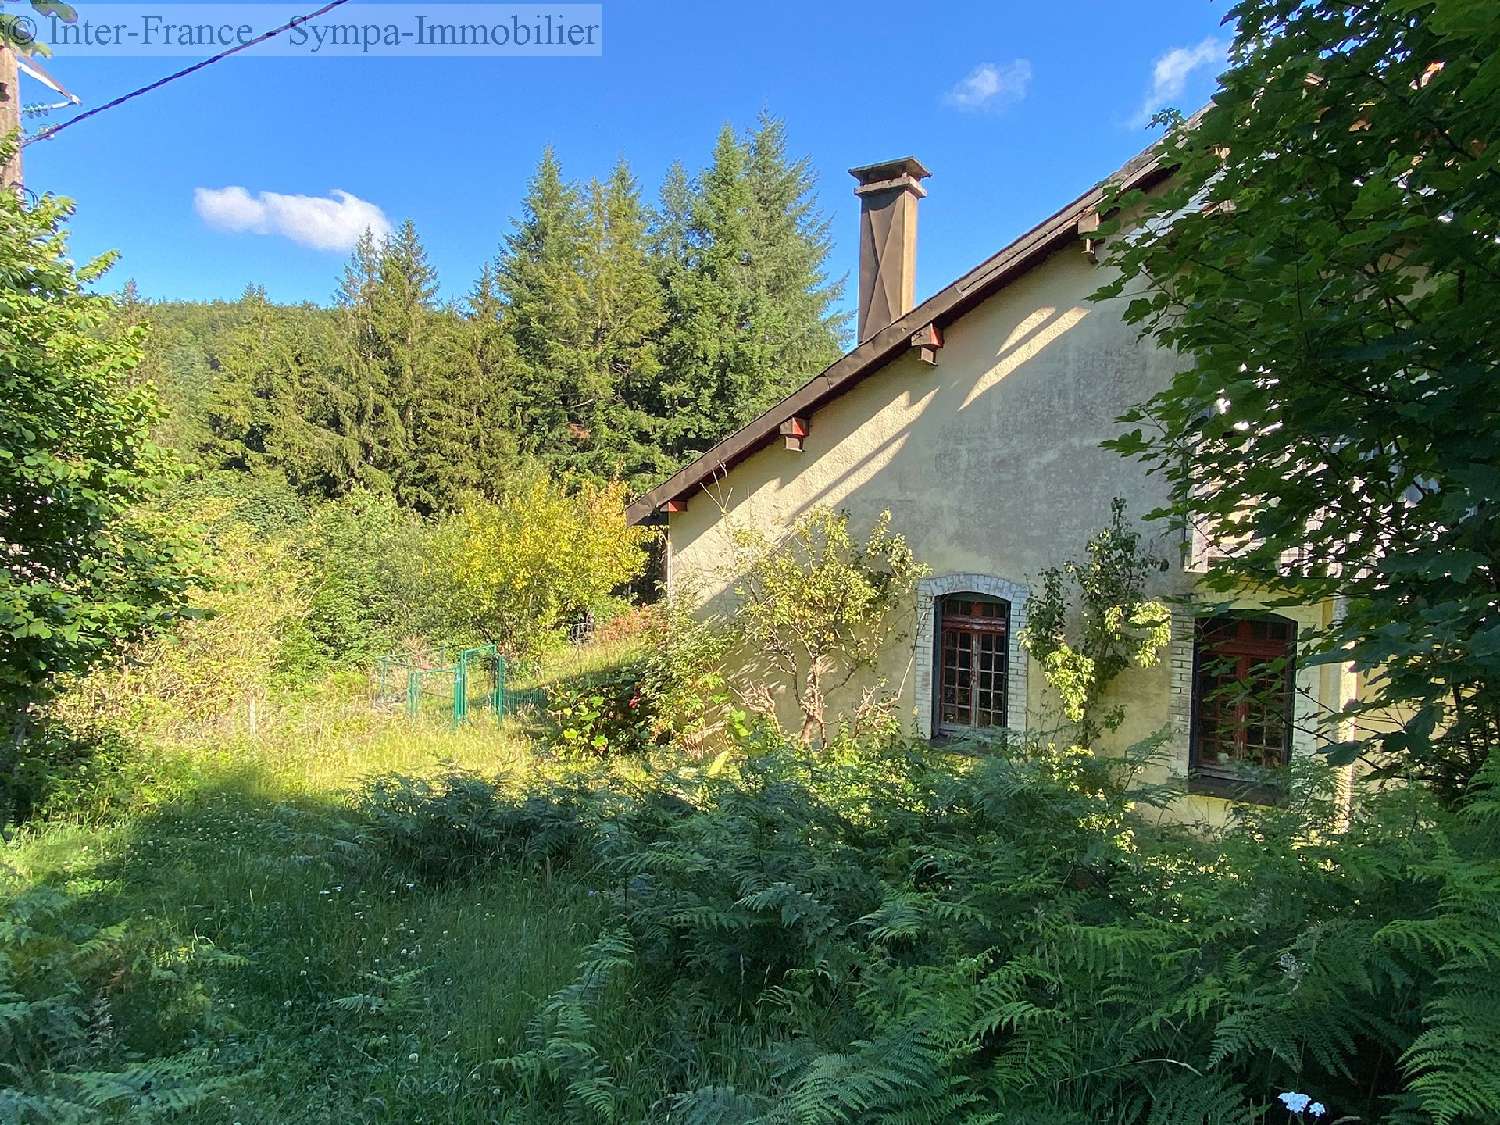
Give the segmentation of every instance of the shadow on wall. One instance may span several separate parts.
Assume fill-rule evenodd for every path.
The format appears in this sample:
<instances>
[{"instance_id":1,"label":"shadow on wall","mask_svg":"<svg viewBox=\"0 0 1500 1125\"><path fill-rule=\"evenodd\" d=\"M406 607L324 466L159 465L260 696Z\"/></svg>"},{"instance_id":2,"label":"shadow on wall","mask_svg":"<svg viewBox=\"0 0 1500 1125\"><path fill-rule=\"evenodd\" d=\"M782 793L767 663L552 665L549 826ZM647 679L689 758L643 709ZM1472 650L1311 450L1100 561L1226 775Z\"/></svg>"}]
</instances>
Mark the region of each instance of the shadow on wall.
<instances>
[{"instance_id":1,"label":"shadow on wall","mask_svg":"<svg viewBox=\"0 0 1500 1125\"><path fill-rule=\"evenodd\" d=\"M1177 371L1179 360L1139 339L1111 303L1093 305L1087 298L1102 281L1098 266L1065 249L952 323L935 367L911 354L896 360L816 411L802 455L774 446L763 448L702 489L672 522L674 581L692 574L715 610L732 605L728 519L776 538L818 506L847 510L858 534L885 508L920 560L942 573L989 573L1018 580L1076 555L1119 495L1139 514L1161 505L1161 483L1099 444L1122 430L1117 416L1148 397Z\"/></svg>"}]
</instances>

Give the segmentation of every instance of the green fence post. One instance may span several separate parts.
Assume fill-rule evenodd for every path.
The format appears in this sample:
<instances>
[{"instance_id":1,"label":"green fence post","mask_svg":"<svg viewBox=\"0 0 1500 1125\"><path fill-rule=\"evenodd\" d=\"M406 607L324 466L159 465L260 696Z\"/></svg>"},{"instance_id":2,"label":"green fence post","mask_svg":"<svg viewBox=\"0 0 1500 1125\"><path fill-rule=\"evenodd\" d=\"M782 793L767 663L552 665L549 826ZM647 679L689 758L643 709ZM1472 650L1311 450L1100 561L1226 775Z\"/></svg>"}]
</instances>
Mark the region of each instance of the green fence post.
<instances>
[{"instance_id":1,"label":"green fence post","mask_svg":"<svg viewBox=\"0 0 1500 1125\"><path fill-rule=\"evenodd\" d=\"M415 718L418 712L418 703L420 692L420 677L421 673L412 668L408 671L407 682L407 697L406 706L408 718Z\"/></svg>"},{"instance_id":2,"label":"green fence post","mask_svg":"<svg viewBox=\"0 0 1500 1125\"><path fill-rule=\"evenodd\" d=\"M461 651L454 666L454 672L452 710L452 724L455 728L462 723L466 708L466 681L467 653Z\"/></svg>"},{"instance_id":3,"label":"green fence post","mask_svg":"<svg viewBox=\"0 0 1500 1125\"><path fill-rule=\"evenodd\" d=\"M497 651L494 656L495 666L495 677L492 701L492 709L496 717L503 717L505 708L505 685L506 663L504 659Z\"/></svg>"}]
</instances>

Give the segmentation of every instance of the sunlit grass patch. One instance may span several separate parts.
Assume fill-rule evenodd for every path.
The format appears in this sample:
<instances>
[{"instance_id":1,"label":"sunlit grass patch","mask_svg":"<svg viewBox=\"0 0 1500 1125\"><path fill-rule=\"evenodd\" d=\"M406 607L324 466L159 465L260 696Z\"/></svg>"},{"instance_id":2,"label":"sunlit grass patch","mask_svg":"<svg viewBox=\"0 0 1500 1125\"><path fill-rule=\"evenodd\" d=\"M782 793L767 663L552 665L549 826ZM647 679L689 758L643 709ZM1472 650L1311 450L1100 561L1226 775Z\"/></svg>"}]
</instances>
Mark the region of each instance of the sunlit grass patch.
<instances>
[{"instance_id":1,"label":"sunlit grass patch","mask_svg":"<svg viewBox=\"0 0 1500 1125\"><path fill-rule=\"evenodd\" d=\"M260 709L254 727L196 742L188 737L138 748L127 794L111 793L107 814L88 811L23 830L5 845L0 912L32 887L56 887L70 897L67 916L88 927L123 926L122 937L99 970L104 1005L86 1016L94 1069L172 1054L199 1043L213 1043L214 1070L236 1081L184 1112L189 1120L252 1122L379 1120L492 1120L500 1105L488 1062L515 1049L538 1002L565 981L602 920L604 901L569 873L520 872L502 865L443 889L419 886L366 839L352 801L369 779L382 775L428 776L456 768L521 780L536 765L527 732L516 722L479 717L458 728L374 710L361 682L348 678Z\"/></svg>"}]
</instances>

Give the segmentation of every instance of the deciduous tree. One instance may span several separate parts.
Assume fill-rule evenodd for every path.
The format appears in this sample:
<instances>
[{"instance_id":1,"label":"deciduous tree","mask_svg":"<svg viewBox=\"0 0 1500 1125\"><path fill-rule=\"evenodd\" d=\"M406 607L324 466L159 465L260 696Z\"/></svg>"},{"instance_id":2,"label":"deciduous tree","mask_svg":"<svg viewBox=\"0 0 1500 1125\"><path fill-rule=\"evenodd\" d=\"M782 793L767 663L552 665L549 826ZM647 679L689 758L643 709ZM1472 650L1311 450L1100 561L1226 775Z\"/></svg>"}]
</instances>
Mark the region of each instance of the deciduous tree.
<instances>
[{"instance_id":1,"label":"deciduous tree","mask_svg":"<svg viewBox=\"0 0 1500 1125\"><path fill-rule=\"evenodd\" d=\"M1113 243L1120 276L1104 293L1131 296L1127 318L1188 361L1169 387L1127 417L1134 428L1113 445L1164 475L1173 487L1168 515L1195 526L1227 555L1210 578L1216 588L1263 587L1293 600L1341 598L1339 620L1318 639L1325 660L1352 661L1368 676L1369 699L1339 720L1361 717L1362 735L1351 743L1332 725L1323 731L1335 761L1366 754L1386 772L1425 780L1456 798L1500 739L1500 444L1494 440L1500 418L1500 147L1494 143L1500 99L1500 23L1487 0L1243 0L1230 13L1236 29L1229 65L1212 105L1190 125L1169 132L1162 157L1179 169L1168 190L1156 199L1119 198L1127 216L1144 211L1147 221Z\"/></svg>"},{"instance_id":2,"label":"deciduous tree","mask_svg":"<svg viewBox=\"0 0 1500 1125\"><path fill-rule=\"evenodd\" d=\"M137 505L170 475L172 461L147 436L159 413L151 391L130 377L140 358L140 329L113 330L115 308L110 298L87 291L112 264L108 255L76 269L67 253L65 224L71 205L50 195L29 206L11 192L0 192L0 462L0 703L7 721L0 778L5 780L33 709L65 673L80 671L172 615L186 585L188 570L171 537L136 513Z\"/></svg>"}]
</instances>

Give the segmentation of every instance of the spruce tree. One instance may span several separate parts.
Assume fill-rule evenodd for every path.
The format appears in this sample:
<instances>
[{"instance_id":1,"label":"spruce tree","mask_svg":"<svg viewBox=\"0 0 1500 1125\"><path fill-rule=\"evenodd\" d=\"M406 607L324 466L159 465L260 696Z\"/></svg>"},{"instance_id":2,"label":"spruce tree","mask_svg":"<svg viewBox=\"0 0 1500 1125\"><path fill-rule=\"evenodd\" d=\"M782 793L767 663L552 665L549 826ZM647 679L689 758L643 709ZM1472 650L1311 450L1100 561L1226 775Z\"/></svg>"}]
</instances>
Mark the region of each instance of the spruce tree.
<instances>
[{"instance_id":1,"label":"spruce tree","mask_svg":"<svg viewBox=\"0 0 1500 1125\"><path fill-rule=\"evenodd\" d=\"M747 152L728 125L718 135L711 164L698 178L682 244L683 260L667 273L666 303L669 324L663 344L664 374L663 444L674 461L686 460L712 445L717 438L751 415L771 358L760 350L755 330L761 320L750 275L754 200L746 172Z\"/></svg>"},{"instance_id":2,"label":"spruce tree","mask_svg":"<svg viewBox=\"0 0 1500 1125\"><path fill-rule=\"evenodd\" d=\"M493 497L505 477L517 467L519 447L514 428L519 362L515 343L510 333L494 267L486 262L464 305L457 344L459 406L468 434L469 452L474 468L474 489Z\"/></svg>"},{"instance_id":3,"label":"spruce tree","mask_svg":"<svg viewBox=\"0 0 1500 1125\"><path fill-rule=\"evenodd\" d=\"M385 430L386 440L375 449L375 465L390 478L396 499L405 505L427 513L449 507L459 491L474 484L461 431L462 418L455 400L455 319L437 307L438 278L409 219L382 245L369 301L372 351L380 367L392 424Z\"/></svg>"},{"instance_id":4,"label":"spruce tree","mask_svg":"<svg viewBox=\"0 0 1500 1125\"><path fill-rule=\"evenodd\" d=\"M337 353L332 325L325 311L308 306L290 307L271 305L263 289L249 288L241 301L243 320L229 334L218 354L220 373L206 406L203 457L208 465L249 473L278 472L306 494L332 496L347 489L359 460L338 431L330 392L329 370L337 367Z\"/></svg>"},{"instance_id":5,"label":"spruce tree","mask_svg":"<svg viewBox=\"0 0 1500 1125\"><path fill-rule=\"evenodd\" d=\"M582 265L584 277L584 323L589 364L586 383L580 389L593 401L584 421L591 428L591 455L582 464L595 475L645 485L666 466L655 445L655 420L652 413L658 402L657 384L661 373L657 341L664 319L662 297L649 252L646 217L635 180L624 160L617 164L608 182L591 184Z\"/></svg>"},{"instance_id":6,"label":"spruce tree","mask_svg":"<svg viewBox=\"0 0 1500 1125\"><path fill-rule=\"evenodd\" d=\"M405 444L400 431L400 415L392 404L376 313L376 291L380 283L381 247L368 229L356 244L345 267L336 298L338 357L323 386L330 402L331 430L340 437L343 485L357 484L388 492L394 487L386 468L390 460L385 451Z\"/></svg>"},{"instance_id":7,"label":"spruce tree","mask_svg":"<svg viewBox=\"0 0 1500 1125\"><path fill-rule=\"evenodd\" d=\"M664 288L669 284L672 276L686 264L692 227L696 188L681 161L674 161L667 172L659 192L659 203L651 215L650 232L650 248L658 276Z\"/></svg>"},{"instance_id":8,"label":"spruce tree","mask_svg":"<svg viewBox=\"0 0 1500 1125\"><path fill-rule=\"evenodd\" d=\"M808 162L788 160L783 125L765 116L745 140L727 126L720 132L709 167L698 177L691 205L684 212L681 177L668 177L656 226L656 243L666 292L667 328L663 345L663 446L676 463L693 457L792 390L837 357L841 349L842 318L832 312L843 287L827 282L825 267L829 246L827 224L816 206Z\"/></svg>"},{"instance_id":9,"label":"spruce tree","mask_svg":"<svg viewBox=\"0 0 1500 1125\"><path fill-rule=\"evenodd\" d=\"M763 112L747 140L749 173L754 200L752 270L766 299L768 318L763 330L778 345L783 363L795 374L798 383L832 363L843 352L848 314L837 310L844 291L843 280L830 281L825 268L832 245L829 220L818 210L811 161L806 156L793 160L788 157L785 123Z\"/></svg>"},{"instance_id":10,"label":"spruce tree","mask_svg":"<svg viewBox=\"0 0 1500 1125\"><path fill-rule=\"evenodd\" d=\"M496 287L505 307L505 320L516 351L517 367L513 403L515 428L524 449L551 462L566 461L587 428L577 417L582 405L577 392L586 362L583 356L583 280L580 262L585 216L577 191L565 182L554 152L548 147L530 183L520 218L505 240L496 267Z\"/></svg>"}]
</instances>

